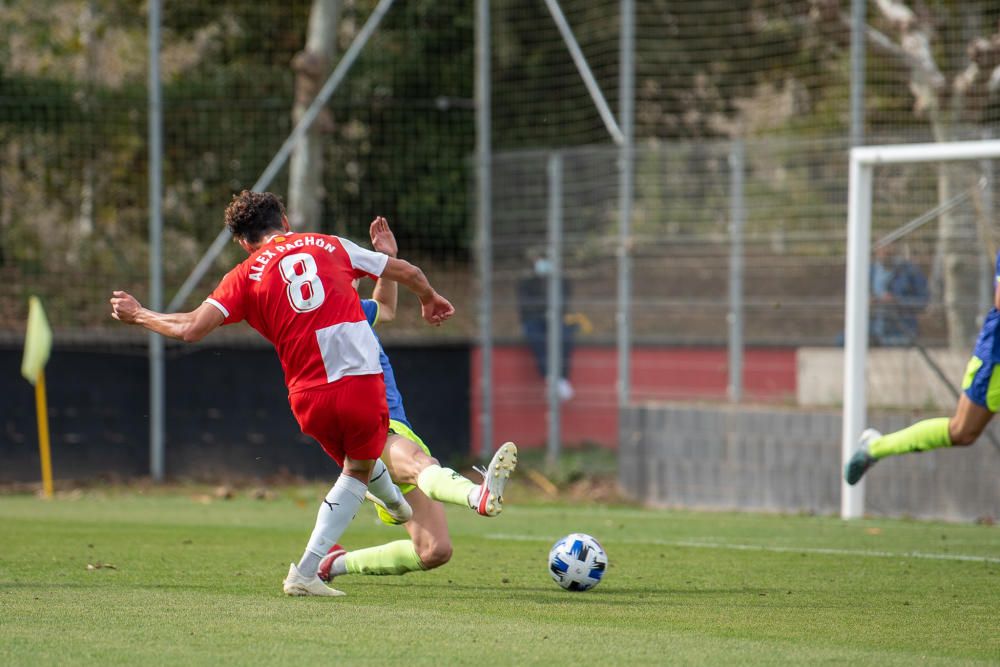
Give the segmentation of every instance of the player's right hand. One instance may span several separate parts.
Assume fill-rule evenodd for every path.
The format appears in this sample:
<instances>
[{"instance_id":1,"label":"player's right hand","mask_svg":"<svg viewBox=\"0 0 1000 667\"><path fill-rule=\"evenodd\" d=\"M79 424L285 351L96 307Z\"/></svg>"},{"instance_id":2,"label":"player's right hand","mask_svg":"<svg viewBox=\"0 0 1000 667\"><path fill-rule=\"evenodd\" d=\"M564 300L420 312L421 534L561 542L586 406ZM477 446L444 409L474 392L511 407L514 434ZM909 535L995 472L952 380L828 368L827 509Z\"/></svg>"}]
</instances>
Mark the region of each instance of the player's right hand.
<instances>
[{"instance_id":1,"label":"player's right hand","mask_svg":"<svg viewBox=\"0 0 1000 667\"><path fill-rule=\"evenodd\" d=\"M434 326L438 326L454 315L455 309L449 301L434 291L432 298L421 302L422 316L426 322Z\"/></svg>"},{"instance_id":2,"label":"player's right hand","mask_svg":"<svg viewBox=\"0 0 1000 667\"><path fill-rule=\"evenodd\" d=\"M127 292L116 290L110 300L112 308L112 317L120 321L131 324L136 323L136 316L142 307L138 300Z\"/></svg>"}]
</instances>

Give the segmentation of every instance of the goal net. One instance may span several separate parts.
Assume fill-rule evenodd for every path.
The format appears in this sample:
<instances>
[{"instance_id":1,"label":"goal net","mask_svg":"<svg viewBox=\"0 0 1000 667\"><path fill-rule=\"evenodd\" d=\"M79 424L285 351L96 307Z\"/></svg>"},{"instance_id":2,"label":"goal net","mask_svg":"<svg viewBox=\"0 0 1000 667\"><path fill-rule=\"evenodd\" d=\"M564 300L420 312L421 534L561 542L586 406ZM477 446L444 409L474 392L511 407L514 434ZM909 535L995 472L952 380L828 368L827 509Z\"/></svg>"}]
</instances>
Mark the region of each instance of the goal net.
<instances>
[{"instance_id":1,"label":"goal net","mask_svg":"<svg viewBox=\"0 0 1000 667\"><path fill-rule=\"evenodd\" d=\"M997 252L989 224L992 217L991 160L1000 157L1000 140L859 147L851 150L848 201L847 274L844 341L842 463L846 463L857 447L860 434L868 425L868 408L907 408L908 415L888 426L901 427L910 421L914 410L929 409L939 414L951 414L958 394L958 386L982 317L992 305L992 265ZM842 482L841 517L861 517L865 506L864 480L853 487Z\"/></svg>"}]
</instances>

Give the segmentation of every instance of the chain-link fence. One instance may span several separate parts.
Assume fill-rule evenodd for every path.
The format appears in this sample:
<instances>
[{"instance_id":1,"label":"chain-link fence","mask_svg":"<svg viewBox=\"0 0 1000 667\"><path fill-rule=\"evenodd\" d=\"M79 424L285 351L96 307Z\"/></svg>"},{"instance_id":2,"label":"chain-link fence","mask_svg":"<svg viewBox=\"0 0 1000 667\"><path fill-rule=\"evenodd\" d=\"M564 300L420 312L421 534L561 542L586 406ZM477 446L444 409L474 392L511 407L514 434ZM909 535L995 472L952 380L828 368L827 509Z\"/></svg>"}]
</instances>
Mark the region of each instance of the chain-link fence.
<instances>
[{"instance_id":1,"label":"chain-link fence","mask_svg":"<svg viewBox=\"0 0 1000 667\"><path fill-rule=\"evenodd\" d=\"M268 188L284 196L296 225L363 239L371 216L386 215L394 225L403 257L414 259L458 308L459 317L442 330L421 327L416 307L403 307L385 340L479 340L477 314L484 289L492 289L491 337L521 355L496 361L522 365L513 378L497 377L496 399L523 406L541 401L543 357L532 353L531 312L538 317L553 209L562 215L561 253L570 375L581 411L615 408L620 206L622 53L620 0L498 0L489 4L493 232L483 245L494 260L490 286L477 282L475 72L475 2L413 0L392 4L307 136L314 160L284 165ZM795 367L779 351L805 346L837 347L843 324L847 151L851 134L851 3L830 0L652 1L635 3L634 84L635 186L627 258L631 268L630 343L635 349L632 397L722 399L733 391L731 341L746 349L740 379L748 399L788 402L796 399ZM60 342L80 338L104 347L126 332L107 317L106 298L113 287L148 295L147 17L144 4L98 0L48 0L0 6L0 331L11 340L21 336L28 294L42 295ZM169 302L220 229L222 212L232 194L256 182L327 77L373 15L375 0L293 0L289 2L168 3L163 11L161 60L164 107L164 293ZM902 2L868 3L863 129L868 143L979 138L998 123L994 65L1000 52L995 2L927 3L918 10ZM876 188L874 239L923 216L931 217L894 243L928 278L928 302L917 315L922 344L934 347L958 338L990 296L979 280L991 248L993 182L977 186L988 166L944 180L934 166L886 171ZM242 255L230 245L192 291L184 306L193 306ZM964 287L943 278L956 263L975 267ZM560 162L560 201L553 203L552 160ZM241 327L225 334L240 341L257 339Z\"/></svg>"},{"instance_id":2,"label":"chain-link fence","mask_svg":"<svg viewBox=\"0 0 1000 667\"><path fill-rule=\"evenodd\" d=\"M148 296L147 29L144 5L80 0L8 5L0 9L3 30L0 111L2 204L0 208L2 330L21 329L27 294L39 293L61 338L114 327L107 316L106 300L112 287ZM368 222L379 213L392 221L404 255L432 265L443 292L459 292L465 305L469 243L466 163L475 139L472 118L472 14L467 2L399 3L388 14L313 127L319 155L308 167L321 175L300 205L315 219L304 219L299 208L291 209L290 167L285 166L267 187L283 196L300 227L366 239ZM314 2L284 3L168 3L163 12L161 58L164 130L163 266L165 295L168 302L222 227L222 213L232 194L255 183L293 128L293 120L311 100L370 15L370 2L327 2L335 11L323 39L306 44ZM184 305L193 307L242 255L233 245L218 259Z\"/></svg>"}]
</instances>

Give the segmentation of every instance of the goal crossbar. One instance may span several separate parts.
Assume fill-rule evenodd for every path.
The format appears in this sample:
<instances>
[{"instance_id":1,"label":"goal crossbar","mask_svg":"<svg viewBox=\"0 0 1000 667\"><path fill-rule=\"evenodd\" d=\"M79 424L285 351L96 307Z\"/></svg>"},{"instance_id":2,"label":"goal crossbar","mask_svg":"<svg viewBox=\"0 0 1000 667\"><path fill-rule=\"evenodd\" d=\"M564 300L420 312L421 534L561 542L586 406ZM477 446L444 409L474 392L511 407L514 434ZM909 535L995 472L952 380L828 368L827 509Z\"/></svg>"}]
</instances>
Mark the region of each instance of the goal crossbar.
<instances>
[{"instance_id":1,"label":"goal crossbar","mask_svg":"<svg viewBox=\"0 0 1000 667\"><path fill-rule=\"evenodd\" d=\"M867 406L865 371L868 348L869 300L869 281L871 242L872 185L874 168L879 165L977 160L1000 158L1000 140L969 141L856 147L850 150L848 198L847 265L845 304L844 368L842 432L842 465L846 465L857 446L859 437L866 424ZM841 475L841 517L846 519L862 517L864 509L864 480L853 486L847 485Z\"/></svg>"}]
</instances>

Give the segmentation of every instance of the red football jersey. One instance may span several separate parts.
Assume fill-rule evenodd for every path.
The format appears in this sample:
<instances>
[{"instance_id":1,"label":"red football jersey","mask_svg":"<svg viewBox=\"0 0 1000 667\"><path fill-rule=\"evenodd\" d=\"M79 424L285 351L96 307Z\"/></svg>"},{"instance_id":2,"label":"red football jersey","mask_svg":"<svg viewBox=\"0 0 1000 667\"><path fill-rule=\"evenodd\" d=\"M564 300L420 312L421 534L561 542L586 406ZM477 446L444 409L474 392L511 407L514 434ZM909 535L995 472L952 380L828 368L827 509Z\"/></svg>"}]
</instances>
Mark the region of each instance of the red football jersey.
<instances>
[{"instance_id":1,"label":"red football jersey","mask_svg":"<svg viewBox=\"0 0 1000 667\"><path fill-rule=\"evenodd\" d=\"M277 235L229 272L206 300L221 311L226 325L245 320L274 345L283 368L290 393L338 381L341 377L381 373L378 342L368 324L352 281L363 276L378 277L388 261L387 255L363 249L347 239L316 233L289 233Z\"/></svg>"}]
</instances>

